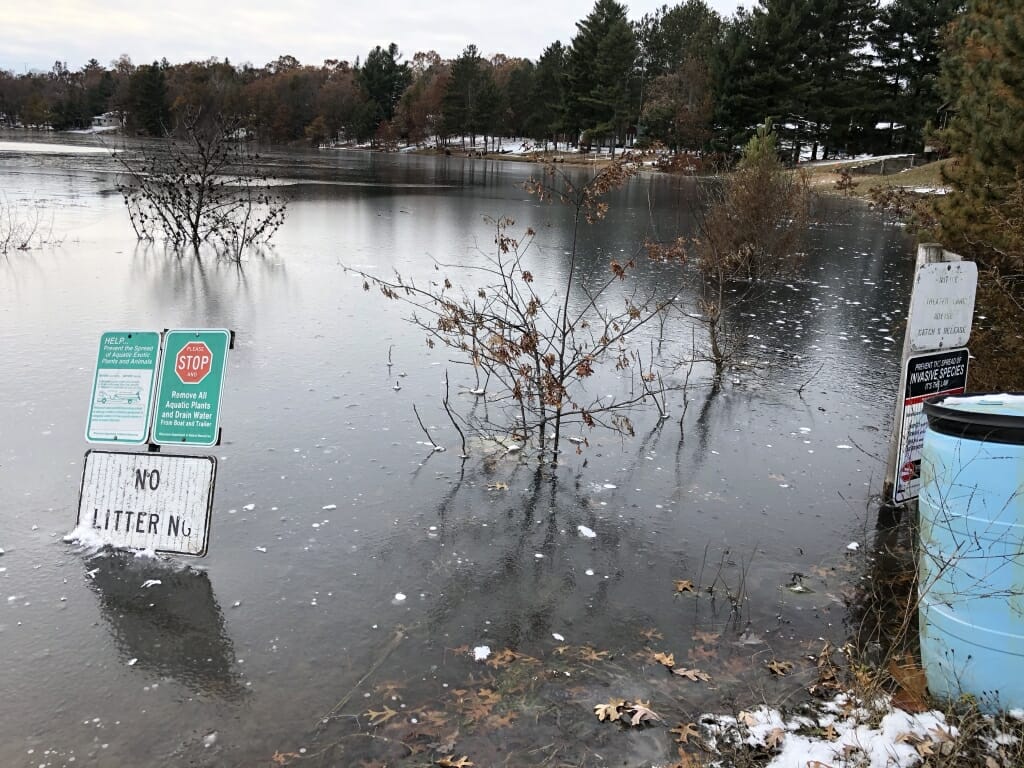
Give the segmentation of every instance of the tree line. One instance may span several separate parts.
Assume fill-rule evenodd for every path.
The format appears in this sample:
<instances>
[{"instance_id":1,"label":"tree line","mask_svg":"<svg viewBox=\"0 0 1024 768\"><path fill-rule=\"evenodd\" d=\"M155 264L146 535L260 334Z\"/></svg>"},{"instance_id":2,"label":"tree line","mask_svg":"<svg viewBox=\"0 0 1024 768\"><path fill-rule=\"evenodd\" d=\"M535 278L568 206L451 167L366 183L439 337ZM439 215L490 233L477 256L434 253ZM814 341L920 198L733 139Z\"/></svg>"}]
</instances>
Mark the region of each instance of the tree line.
<instances>
[{"instance_id":1,"label":"tree line","mask_svg":"<svg viewBox=\"0 0 1024 768\"><path fill-rule=\"evenodd\" d=\"M126 55L106 66L93 59L77 71L58 60L50 71L19 74L0 70L0 120L10 124L68 129L87 128L97 114L116 113L130 133L163 136L186 114L205 107L240 119L259 140L278 143L344 140L387 146L433 140L439 145L504 137L607 147L658 142L677 152L730 151L742 146L766 117L774 118L791 159L866 152L919 151L943 101L938 86L944 42L951 23L963 9L960 0L893 0L884 6L876 0L760 0L755 8L723 18L702 0L686 0L630 21L626 6L613 0L598 0L567 45L555 40L534 60L497 54L486 57L472 43L450 61L430 50L405 59L396 44L372 49L361 63L329 59L318 65L305 65L287 54L260 67L215 59L177 64L165 60L136 66Z\"/></svg>"}]
</instances>

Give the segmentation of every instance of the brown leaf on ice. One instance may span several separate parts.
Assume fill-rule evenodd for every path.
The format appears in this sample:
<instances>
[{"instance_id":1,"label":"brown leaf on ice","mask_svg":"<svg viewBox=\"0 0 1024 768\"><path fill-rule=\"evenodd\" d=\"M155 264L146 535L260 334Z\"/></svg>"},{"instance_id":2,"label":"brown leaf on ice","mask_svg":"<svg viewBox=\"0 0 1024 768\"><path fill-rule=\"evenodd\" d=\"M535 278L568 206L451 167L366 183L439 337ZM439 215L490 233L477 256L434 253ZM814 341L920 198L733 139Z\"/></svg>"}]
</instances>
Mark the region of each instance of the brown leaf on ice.
<instances>
[{"instance_id":1,"label":"brown leaf on ice","mask_svg":"<svg viewBox=\"0 0 1024 768\"><path fill-rule=\"evenodd\" d=\"M609 651L600 651L588 646L580 650L580 659L589 662L595 662L607 660L610 656Z\"/></svg>"},{"instance_id":2,"label":"brown leaf on ice","mask_svg":"<svg viewBox=\"0 0 1024 768\"><path fill-rule=\"evenodd\" d=\"M275 751L275 752L271 759L273 763L280 766L287 766L291 760L300 757L300 754L296 752L285 752Z\"/></svg>"},{"instance_id":3,"label":"brown leaf on ice","mask_svg":"<svg viewBox=\"0 0 1024 768\"><path fill-rule=\"evenodd\" d=\"M793 670L793 662L773 660L769 662L766 662L766 666L772 674L779 676L784 676Z\"/></svg>"},{"instance_id":4,"label":"brown leaf on ice","mask_svg":"<svg viewBox=\"0 0 1024 768\"><path fill-rule=\"evenodd\" d=\"M710 645L715 643L721 638L721 633L707 632L695 630L693 634L693 639L701 644Z\"/></svg>"},{"instance_id":5,"label":"brown leaf on ice","mask_svg":"<svg viewBox=\"0 0 1024 768\"><path fill-rule=\"evenodd\" d=\"M711 680L711 676L702 671L695 668L691 669L679 668L672 669L673 674L683 677L696 682L698 681L707 682Z\"/></svg>"},{"instance_id":6,"label":"brown leaf on ice","mask_svg":"<svg viewBox=\"0 0 1024 768\"><path fill-rule=\"evenodd\" d=\"M650 641L657 639L660 640L664 638L661 632L654 628L648 628L643 630L639 634L647 640Z\"/></svg>"},{"instance_id":7,"label":"brown leaf on ice","mask_svg":"<svg viewBox=\"0 0 1024 768\"><path fill-rule=\"evenodd\" d=\"M517 719L518 716L516 712L510 711L502 715L492 715L484 721L484 725L489 728L498 728L511 727L513 722Z\"/></svg>"},{"instance_id":8,"label":"brown leaf on ice","mask_svg":"<svg viewBox=\"0 0 1024 768\"><path fill-rule=\"evenodd\" d=\"M825 729L823 733L823 737L829 741L834 741L838 739L838 734L833 724L829 724Z\"/></svg>"},{"instance_id":9,"label":"brown leaf on ice","mask_svg":"<svg viewBox=\"0 0 1024 768\"><path fill-rule=\"evenodd\" d=\"M467 756L463 756L457 759L456 760L454 754L440 758L434 763L443 768L468 768L475 765Z\"/></svg>"},{"instance_id":10,"label":"brown leaf on ice","mask_svg":"<svg viewBox=\"0 0 1024 768\"><path fill-rule=\"evenodd\" d=\"M608 721L613 721L619 719L626 704L625 700L611 698L607 703L596 705L594 709L595 714L601 722Z\"/></svg>"},{"instance_id":11,"label":"brown leaf on ice","mask_svg":"<svg viewBox=\"0 0 1024 768\"><path fill-rule=\"evenodd\" d=\"M695 723L682 723L669 732L676 735L676 742L684 744L688 743L691 737L699 737L700 731Z\"/></svg>"},{"instance_id":12,"label":"brown leaf on ice","mask_svg":"<svg viewBox=\"0 0 1024 768\"><path fill-rule=\"evenodd\" d=\"M371 709L364 713L364 716L370 717L370 725L375 726L380 725L388 721L397 715L397 711L393 710L389 707L385 705L382 711L376 711Z\"/></svg>"},{"instance_id":13,"label":"brown leaf on ice","mask_svg":"<svg viewBox=\"0 0 1024 768\"><path fill-rule=\"evenodd\" d=\"M507 648L495 654L489 659L486 661L486 665L497 668L506 666L519 658L518 654L510 649Z\"/></svg>"},{"instance_id":14,"label":"brown leaf on ice","mask_svg":"<svg viewBox=\"0 0 1024 768\"><path fill-rule=\"evenodd\" d=\"M562 645L554 648L553 653L560 656L565 655L572 647L568 645Z\"/></svg>"},{"instance_id":15,"label":"brown leaf on ice","mask_svg":"<svg viewBox=\"0 0 1024 768\"><path fill-rule=\"evenodd\" d=\"M671 669L675 666L674 654L670 653L666 654L662 652L654 653L654 660L659 663L668 668Z\"/></svg>"},{"instance_id":16,"label":"brown leaf on ice","mask_svg":"<svg viewBox=\"0 0 1024 768\"><path fill-rule=\"evenodd\" d=\"M649 702L638 702L631 705L629 714L631 714L630 724L635 727L641 726L644 722L662 722L662 717L649 708Z\"/></svg>"},{"instance_id":17,"label":"brown leaf on ice","mask_svg":"<svg viewBox=\"0 0 1024 768\"><path fill-rule=\"evenodd\" d=\"M692 593L696 591L694 585L691 580L674 580L674 588L676 593L682 593L687 592Z\"/></svg>"}]
</instances>

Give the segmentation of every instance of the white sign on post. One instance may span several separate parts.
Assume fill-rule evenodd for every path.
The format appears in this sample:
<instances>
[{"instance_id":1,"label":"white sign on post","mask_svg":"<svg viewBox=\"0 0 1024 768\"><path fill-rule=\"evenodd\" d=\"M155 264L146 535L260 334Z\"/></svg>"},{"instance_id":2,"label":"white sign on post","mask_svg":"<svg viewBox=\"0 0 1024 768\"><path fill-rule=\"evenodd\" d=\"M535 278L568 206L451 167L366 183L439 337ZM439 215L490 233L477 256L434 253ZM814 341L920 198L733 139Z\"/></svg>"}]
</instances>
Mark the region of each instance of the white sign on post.
<instances>
[{"instance_id":1,"label":"white sign on post","mask_svg":"<svg viewBox=\"0 0 1024 768\"><path fill-rule=\"evenodd\" d=\"M976 263L967 261L925 263L918 269L913 290L907 332L912 352L946 349L965 346L970 338L978 276Z\"/></svg>"},{"instance_id":2,"label":"white sign on post","mask_svg":"<svg viewBox=\"0 0 1024 768\"><path fill-rule=\"evenodd\" d=\"M216 464L216 457L120 452L90 451L86 453L78 516L78 528L92 531L103 543L122 548L147 549L174 554L204 556L208 548Z\"/></svg>"}]
</instances>

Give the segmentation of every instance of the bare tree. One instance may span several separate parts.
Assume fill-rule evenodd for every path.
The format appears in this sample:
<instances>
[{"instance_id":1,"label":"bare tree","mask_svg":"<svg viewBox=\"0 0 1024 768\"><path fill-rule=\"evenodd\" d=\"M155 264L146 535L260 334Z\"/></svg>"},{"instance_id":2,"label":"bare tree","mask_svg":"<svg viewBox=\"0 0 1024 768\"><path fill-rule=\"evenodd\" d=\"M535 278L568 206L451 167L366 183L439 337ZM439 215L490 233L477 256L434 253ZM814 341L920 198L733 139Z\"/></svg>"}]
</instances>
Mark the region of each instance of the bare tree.
<instances>
[{"instance_id":1,"label":"bare tree","mask_svg":"<svg viewBox=\"0 0 1024 768\"><path fill-rule=\"evenodd\" d=\"M634 262L610 262L606 276L588 287L578 276L578 238L581 226L604 217L608 208L603 195L626 182L636 171L636 166L622 161L610 165L581 185L553 166L546 167L542 176L527 183L528 190L541 199L565 202L574 212L571 247L562 284L552 289L542 288L524 261L536 235L529 228L520 240L508 233L514 222L506 218L495 221L494 254L486 254L483 264L472 266L437 264L438 270L457 271L462 277L421 286L397 274L390 280L353 270L364 277L364 288L377 287L384 296L413 306L411 321L426 332L428 345L456 351L460 362L473 368L476 382L483 376L489 391L478 385L471 394L486 398L485 408L473 408L458 417L473 434L497 439L513 451L532 444L540 460L556 462L567 426L602 427L625 435L634 433L629 411L650 404L663 387L653 357L646 368L632 337L660 314L676 295L674 290L644 292L630 284ZM635 377L629 391L611 399L587 390L587 381L602 371L613 373L628 371ZM573 434L572 441L581 444L586 438Z\"/></svg>"},{"instance_id":2,"label":"bare tree","mask_svg":"<svg viewBox=\"0 0 1024 768\"><path fill-rule=\"evenodd\" d=\"M14 251L26 251L60 243L59 239L54 237L52 213L48 219L38 204L25 205L12 202L0 191L0 255L7 255Z\"/></svg>"},{"instance_id":3,"label":"bare tree","mask_svg":"<svg viewBox=\"0 0 1024 768\"><path fill-rule=\"evenodd\" d=\"M126 180L118 184L137 236L142 240L164 239L177 247L190 245L198 256L201 244L210 243L220 252L237 257L245 247L268 242L284 220L287 203L273 189L265 174L256 167L257 156L247 151L241 122L220 114L206 114L201 110L186 110L174 136L165 143L144 146L138 160L125 150L113 154L126 173Z\"/></svg>"}]
</instances>

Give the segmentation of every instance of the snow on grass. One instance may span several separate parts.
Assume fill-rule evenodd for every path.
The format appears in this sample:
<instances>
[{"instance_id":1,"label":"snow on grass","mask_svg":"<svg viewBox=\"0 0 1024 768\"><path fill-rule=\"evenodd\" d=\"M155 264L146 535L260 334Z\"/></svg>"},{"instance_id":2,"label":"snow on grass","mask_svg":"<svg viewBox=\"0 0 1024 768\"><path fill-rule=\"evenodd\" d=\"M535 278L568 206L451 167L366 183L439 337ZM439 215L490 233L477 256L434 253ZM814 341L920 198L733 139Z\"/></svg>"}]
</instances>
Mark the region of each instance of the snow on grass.
<instances>
[{"instance_id":1,"label":"snow on grass","mask_svg":"<svg viewBox=\"0 0 1024 768\"><path fill-rule=\"evenodd\" d=\"M864 768L911 768L921 763L922 757L916 745L928 743L932 746L954 740L958 735L957 727L947 725L944 714L935 710L914 715L892 706L888 699L881 699L869 709L845 694L841 695L804 715L787 717L779 710L764 706L734 716L710 714L701 715L700 721L709 738L708 743L713 752L725 755L738 749L766 750L773 753L765 768L805 768L809 765L838 765L855 764ZM879 707L888 711L879 719L873 718L870 710L879 711Z\"/></svg>"}]
</instances>

